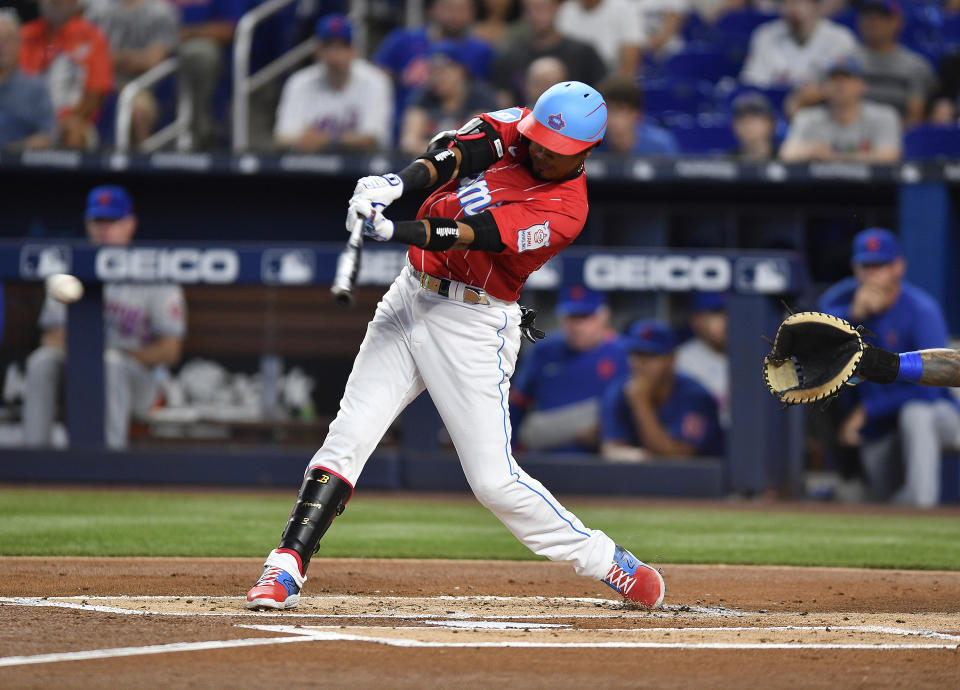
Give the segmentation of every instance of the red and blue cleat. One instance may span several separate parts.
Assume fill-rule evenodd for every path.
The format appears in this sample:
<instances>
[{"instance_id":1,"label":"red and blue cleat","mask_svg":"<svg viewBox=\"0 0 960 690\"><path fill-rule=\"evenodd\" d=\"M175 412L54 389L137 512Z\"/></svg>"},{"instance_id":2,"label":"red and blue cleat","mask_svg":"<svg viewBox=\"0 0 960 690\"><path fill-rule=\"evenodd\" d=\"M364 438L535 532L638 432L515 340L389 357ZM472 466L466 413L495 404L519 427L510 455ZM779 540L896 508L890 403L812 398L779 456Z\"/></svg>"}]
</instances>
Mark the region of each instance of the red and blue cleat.
<instances>
[{"instance_id":1,"label":"red and blue cleat","mask_svg":"<svg viewBox=\"0 0 960 690\"><path fill-rule=\"evenodd\" d=\"M662 602L665 592L665 584L659 571L643 563L627 550L617 545L615 551L613 562L607 574L602 581L626 598L650 608L658 607Z\"/></svg>"},{"instance_id":2,"label":"red and blue cleat","mask_svg":"<svg viewBox=\"0 0 960 690\"><path fill-rule=\"evenodd\" d=\"M299 605L301 588L306 578L300 574L298 563L292 555L274 550L270 553L264 565L264 570L256 584L248 593L246 607L250 609L290 609Z\"/></svg>"}]
</instances>

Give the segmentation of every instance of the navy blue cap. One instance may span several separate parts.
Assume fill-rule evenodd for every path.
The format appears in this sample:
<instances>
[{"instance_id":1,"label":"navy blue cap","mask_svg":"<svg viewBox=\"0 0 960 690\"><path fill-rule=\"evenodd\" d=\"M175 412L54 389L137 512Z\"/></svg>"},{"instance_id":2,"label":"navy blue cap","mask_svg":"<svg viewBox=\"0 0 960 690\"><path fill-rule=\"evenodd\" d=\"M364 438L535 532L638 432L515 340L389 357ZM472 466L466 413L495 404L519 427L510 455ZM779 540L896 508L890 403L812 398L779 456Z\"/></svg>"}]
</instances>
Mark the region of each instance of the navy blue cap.
<instances>
[{"instance_id":1,"label":"navy blue cap","mask_svg":"<svg viewBox=\"0 0 960 690\"><path fill-rule=\"evenodd\" d=\"M731 107L734 117L738 117L749 114L757 114L764 115L770 118L774 117L773 108L768 98L763 94L758 91L747 91L737 96L732 102Z\"/></svg>"},{"instance_id":2,"label":"navy blue cap","mask_svg":"<svg viewBox=\"0 0 960 690\"><path fill-rule=\"evenodd\" d=\"M349 44L352 40L353 31L352 26L348 18L342 14L335 13L320 17L315 26L315 35L322 41L335 40L339 40Z\"/></svg>"},{"instance_id":3,"label":"navy blue cap","mask_svg":"<svg viewBox=\"0 0 960 690\"><path fill-rule=\"evenodd\" d=\"M828 77L840 74L844 74L863 77L863 67L860 61L854 55L844 55L834 59L827 65L826 74Z\"/></svg>"},{"instance_id":4,"label":"navy blue cap","mask_svg":"<svg viewBox=\"0 0 960 690\"><path fill-rule=\"evenodd\" d=\"M696 312L711 311L721 311L726 309L727 301L726 294L718 292L694 292L691 302L691 310Z\"/></svg>"},{"instance_id":5,"label":"navy blue cap","mask_svg":"<svg viewBox=\"0 0 960 690\"><path fill-rule=\"evenodd\" d=\"M902 15L902 8L900 4L897 0L860 0L856 5L857 12L866 13L871 12L888 15Z\"/></svg>"},{"instance_id":6,"label":"navy blue cap","mask_svg":"<svg viewBox=\"0 0 960 690\"><path fill-rule=\"evenodd\" d=\"M888 264L901 256L900 246L896 237L891 231L881 228L869 228L858 233L854 238L852 264Z\"/></svg>"},{"instance_id":7,"label":"navy blue cap","mask_svg":"<svg viewBox=\"0 0 960 690\"><path fill-rule=\"evenodd\" d=\"M581 285L573 285L564 288L559 297L556 309L558 314L562 316L584 316L591 315L607 303L604 293L587 288Z\"/></svg>"},{"instance_id":8,"label":"navy blue cap","mask_svg":"<svg viewBox=\"0 0 960 690\"><path fill-rule=\"evenodd\" d=\"M443 57L464 66L468 66L460 44L452 40L441 40L429 45L427 53L429 57Z\"/></svg>"},{"instance_id":9,"label":"navy blue cap","mask_svg":"<svg viewBox=\"0 0 960 690\"><path fill-rule=\"evenodd\" d=\"M104 185L93 188L88 195L85 217L89 219L99 219L116 220L131 215L133 211L133 205L129 193L122 187L114 185Z\"/></svg>"},{"instance_id":10,"label":"navy blue cap","mask_svg":"<svg viewBox=\"0 0 960 690\"><path fill-rule=\"evenodd\" d=\"M664 322L654 319L641 319L634 323L630 328L625 341L629 352L652 355L660 355L672 352L676 345L676 337L672 329Z\"/></svg>"}]
</instances>

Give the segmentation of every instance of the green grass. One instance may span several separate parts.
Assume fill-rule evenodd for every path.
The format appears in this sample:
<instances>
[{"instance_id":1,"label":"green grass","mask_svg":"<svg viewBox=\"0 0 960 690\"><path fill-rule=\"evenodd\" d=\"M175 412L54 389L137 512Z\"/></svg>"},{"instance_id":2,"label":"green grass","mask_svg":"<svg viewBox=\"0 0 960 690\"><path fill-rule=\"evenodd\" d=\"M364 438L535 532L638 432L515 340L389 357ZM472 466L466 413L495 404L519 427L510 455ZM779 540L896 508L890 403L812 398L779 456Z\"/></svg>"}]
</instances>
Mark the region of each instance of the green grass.
<instances>
[{"instance_id":1,"label":"green grass","mask_svg":"<svg viewBox=\"0 0 960 690\"><path fill-rule=\"evenodd\" d=\"M960 520L950 517L904 514L821 514L773 508L763 511L716 508L614 507L574 504L569 507L590 527L603 530L646 560L658 563L707 563L883 567L960 570ZM277 542L294 496L182 492L1 489L0 494L0 556L260 556ZM333 557L536 559L488 511L470 501L419 501L358 496L323 540L320 556Z\"/></svg>"}]
</instances>

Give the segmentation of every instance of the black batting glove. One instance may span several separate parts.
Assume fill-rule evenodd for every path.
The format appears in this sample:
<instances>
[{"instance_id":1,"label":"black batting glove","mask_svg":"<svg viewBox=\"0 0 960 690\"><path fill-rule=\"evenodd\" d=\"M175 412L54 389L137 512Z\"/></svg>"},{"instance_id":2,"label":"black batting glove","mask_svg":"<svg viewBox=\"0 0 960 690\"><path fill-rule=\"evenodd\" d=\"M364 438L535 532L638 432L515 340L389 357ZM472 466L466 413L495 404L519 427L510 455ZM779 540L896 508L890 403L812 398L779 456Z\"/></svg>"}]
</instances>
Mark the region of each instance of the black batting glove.
<instances>
[{"instance_id":1,"label":"black batting glove","mask_svg":"<svg viewBox=\"0 0 960 690\"><path fill-rule=\"evenodd\" d=\"M520 329L522 337L534 345L538 339L542 339L546 337L545 332L535 327L535 320L538 312L533 308L527 307L520 305L521 313Z\"/></svg>"}]
</instances>

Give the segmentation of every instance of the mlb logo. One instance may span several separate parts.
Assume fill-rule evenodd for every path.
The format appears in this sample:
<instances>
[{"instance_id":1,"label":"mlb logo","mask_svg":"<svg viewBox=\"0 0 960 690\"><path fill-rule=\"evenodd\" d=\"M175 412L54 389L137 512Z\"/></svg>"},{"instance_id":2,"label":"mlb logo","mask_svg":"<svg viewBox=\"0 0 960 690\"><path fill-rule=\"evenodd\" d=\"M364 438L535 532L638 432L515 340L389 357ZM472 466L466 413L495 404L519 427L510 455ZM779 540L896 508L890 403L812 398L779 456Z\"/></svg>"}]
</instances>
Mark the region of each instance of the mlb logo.
<instances>
[{"instance_id":1,"label":"mlb logo","mask_svg":"<svg viewBox=\"0 0 960 690\"><path fill-rule=\"evenodd\" d=\"M786 260L771 258L741 258L736 261L735 272L735 284L737 291L745 293L777 294L785 292L789 289L791 281L790 265Z\"/></svg>"},{"instance_id":2,"label":"mlb logo","mask_svg":"<svg viewBox=\"0 0 960 690\"><path fill-rule=\"evenodd\" d=\"M20 276L26 280L34 280L43 279L53 274L60 273L71 273L72 263L72 254L69 247L60 245L26 245L21 249L20 258Z\"/></svg>"},{"instance_id":3,"label":"mlb logo","mask_svg":"<svg viewBox=\"0 0 960 690\"><path fill-rule=\"evenodd\" d=\"M264 252L261 273L263 282L267 284L292 285L301 285L313 283L316 272L314 253L308 250L294 249L272 249Z\"/></svg>"}]
</instances>

